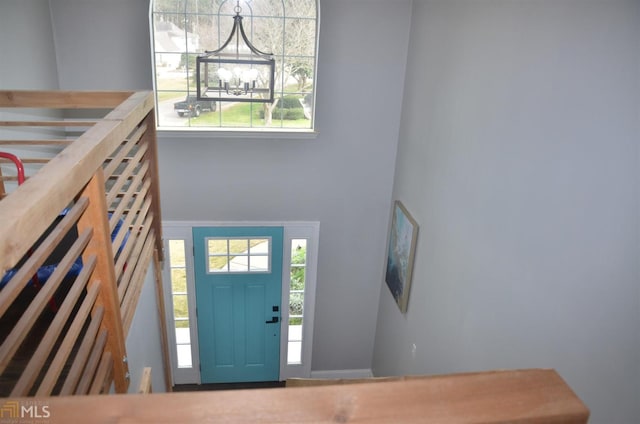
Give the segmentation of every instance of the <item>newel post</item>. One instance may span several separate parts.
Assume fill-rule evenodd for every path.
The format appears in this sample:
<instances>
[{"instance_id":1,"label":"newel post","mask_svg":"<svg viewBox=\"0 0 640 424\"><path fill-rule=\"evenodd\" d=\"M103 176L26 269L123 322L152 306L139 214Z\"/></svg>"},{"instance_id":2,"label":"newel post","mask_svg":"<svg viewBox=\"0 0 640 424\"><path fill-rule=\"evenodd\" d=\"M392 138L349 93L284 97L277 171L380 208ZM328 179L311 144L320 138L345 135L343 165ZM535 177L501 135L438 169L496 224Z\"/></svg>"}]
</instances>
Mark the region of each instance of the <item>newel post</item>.
<instances>
[{"instance_id":1,"label":"newel post","mask_svg":"<svg viewBox=\"0 0 640 424\"><path fill-rule=\"evenodd\" d=\"M112 249L105 190L105 182L103 172L100 167L80 195L89 198L89 206L78 222L78 232L82 233L85 228L93 228L93 236L83 255L83 260L92 255L96 256L96 266L89 285L100 281L100 288L95 307L103 305L105 313L101 326L107 330L108 334L105 351L110 351L114 362L113 371L115 389L117 393L127 393L129 384L129 372L126 360L126 351L123 327Z\"/></svg>"}]
</instances>

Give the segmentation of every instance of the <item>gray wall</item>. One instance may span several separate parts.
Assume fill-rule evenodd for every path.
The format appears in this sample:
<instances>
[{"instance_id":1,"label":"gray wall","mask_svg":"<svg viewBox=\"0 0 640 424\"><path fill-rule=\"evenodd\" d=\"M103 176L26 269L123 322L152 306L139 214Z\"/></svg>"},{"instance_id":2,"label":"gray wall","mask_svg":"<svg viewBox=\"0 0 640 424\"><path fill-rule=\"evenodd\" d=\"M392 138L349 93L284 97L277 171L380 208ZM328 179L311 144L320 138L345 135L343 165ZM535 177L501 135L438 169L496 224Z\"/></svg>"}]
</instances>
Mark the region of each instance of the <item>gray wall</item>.
<instances>
[{"instance_id":1,"label":"gray wall","mask_svg":"<svg viewBox=\"0 0 640 424\"><path fill-rule=\"evenodd\" d=\"M52 26L48 0L21 0L19 1L3 1L0 5L0 67L0 87L4 89L58 89L58 77L55 51L52 33Z\"/></svg>"},{"instance_id":2,"label":"gray wall","mask_svg":"<svg viewBox=\"0 0 640 424\"><path fill-rule=\"evenodd\" d=\"M60 85L60 89L98 89L111 90L134 89L153 89L152 81L149 24L149 0L50 0L52 17L54 28Z\"/></svg>"},{"instance_id":3,"label":"gray wall","mask_svg":"<svg viewBox=\"0 0 640 424\"><path fill-rule=\"evenodd\" d=\"M136 310L127 338L126 345L129 369L131 374L130 380L129 393L138 393L144 367L151 367L152 383L152 392L157 393L166 392L166 382L164 374L164 365L162 357L161 340L161 329L158 318L159 312L155 286L154 267L153 262L147 273Z\"/></svg>"},{"instance_id":4,"label":"gray wall","mask_svg":"<svg viewBox=\"0 0 640 424\"><path fill-rule=\"evenodd\" d=\"M163 220L316 220L321 222L313 360L312 370L370 369L379 294L379 276L382 271L389 198L391 194L410 21L410 0L389 2L382 0L323 0L321 6L320 56L316 118L320 134L316 140L261 140L214 139L205 136L185 139L162 136L159 147ZM147 88L151 86L147 1L51 0L62 88L94 89Z\"/></svg>"},{"instance_id":5,"label":"gray wall","mask_svg":"<svg viewBox=\"0 0 640 424\"><path fill-rule=\"evenodd\" d=\"M640 415L640 299L639 174L640 96L640 1L539 0L535 1L451 1L414 1L404 100L393 197L402 200L421 226L408 314L400 314L384 282L381 292L373 366L375 375L452 372L501 368L549 367L557 369L592 410L592 423L635 423Z\"/></svg>"},{"instance_id":6,"label":"gray wall","mask_svg":"<svg viewBox=\"0 0 640 424\"><path fill-rule=\"evenodd\" d=\"M30 89L49 90L58 88L58 75L49 4L48 0L0 1L0 89ZM5 128L0 129L0 133L5 139L54 138L59 134L53 129ZM12 111L5 109L0 111L0 120L37 120L46 117L60 117L59 112L49 110L21 109ZM53 155L52 149L44 146L18 148L14 146L0 146L3 151L12 153L22 157L47 157ZM4 175L16 175L16 170L13 164L4 161L1 167ZM36 173L37 165L25 164L26 176ZM8 192L15 190L17 182L6 182L5 187Z\"/></svg>"}]
</instances>

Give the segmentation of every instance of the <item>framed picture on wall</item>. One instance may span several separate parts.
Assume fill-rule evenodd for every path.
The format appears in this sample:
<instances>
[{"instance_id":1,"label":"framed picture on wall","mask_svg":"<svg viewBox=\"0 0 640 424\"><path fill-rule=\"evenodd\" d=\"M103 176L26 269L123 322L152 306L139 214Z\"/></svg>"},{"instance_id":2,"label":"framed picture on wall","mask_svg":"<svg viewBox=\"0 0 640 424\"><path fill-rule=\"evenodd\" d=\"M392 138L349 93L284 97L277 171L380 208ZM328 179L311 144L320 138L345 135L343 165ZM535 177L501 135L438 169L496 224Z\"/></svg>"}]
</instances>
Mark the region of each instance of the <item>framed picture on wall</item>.
<instances>
[{"instance_id":1,"label":"framed picture on wall","mask_svg":"<svg viewBox=\"0 0 640 424\"><path fill-rule=\"evenodd\" d=\"M385 275L385 280L392 294L402 313L407 311L417 237L418 229L418 225L400 201L395 201L393 208L392 219L389 236L389 241L387 253L387 261Z\"/></svg>"}]
</instances>

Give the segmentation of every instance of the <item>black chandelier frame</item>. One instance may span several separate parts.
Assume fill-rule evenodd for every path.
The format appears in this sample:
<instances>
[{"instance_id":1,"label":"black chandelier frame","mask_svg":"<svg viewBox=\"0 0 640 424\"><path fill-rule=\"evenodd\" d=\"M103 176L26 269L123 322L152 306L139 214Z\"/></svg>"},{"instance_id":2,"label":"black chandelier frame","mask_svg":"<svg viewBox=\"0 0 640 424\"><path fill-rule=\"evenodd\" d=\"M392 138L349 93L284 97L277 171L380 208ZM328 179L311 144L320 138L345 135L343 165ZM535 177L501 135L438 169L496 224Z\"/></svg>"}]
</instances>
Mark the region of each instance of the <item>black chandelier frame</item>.
<instances>
[{"instance_id":1,"label":"black chandelier frame","mask_svg":"<svg viewBox=\"0 0 640 424\"><path fill-rule=\"evenodd\" d=\"M255 47L249 40L244 30L242 23L241 9L239 4L233 9L236 13L232 30L224 44L218 50L208 51L196 57L196 68L197 100L243 102L273 103L275 88L275 60L273 54L263 52ZM266 86L260 86L257 79L250 81L243 81L239 75L235 76L234 85L230 85L228 81L224 81L217 75L213 79L211 73L217 74L216 69L226 69L223 64L232 69L242 66L246 69L255 70L260 69L266 71L259 74L269 82ZM230 45L235 36L236 42L235 54L224 51ZM244 42L250 53L240 53L240 38ZM210 81L215 83L210 85Z\"/></svg>"}]
</instances>

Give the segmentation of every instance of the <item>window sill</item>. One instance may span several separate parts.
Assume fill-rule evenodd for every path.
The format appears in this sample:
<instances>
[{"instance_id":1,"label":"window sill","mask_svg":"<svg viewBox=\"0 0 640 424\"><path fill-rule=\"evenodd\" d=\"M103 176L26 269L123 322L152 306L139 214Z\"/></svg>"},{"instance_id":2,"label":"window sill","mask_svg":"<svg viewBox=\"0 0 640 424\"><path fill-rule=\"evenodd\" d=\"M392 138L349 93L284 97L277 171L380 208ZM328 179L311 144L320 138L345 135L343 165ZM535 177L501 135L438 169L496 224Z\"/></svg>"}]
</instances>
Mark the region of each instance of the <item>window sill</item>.
<instances>
[{"instance_id":1,"label":"window sill","mask_svg":"<svg viewBox=\"0 0 640 424\"><path fill-rule=\"evenodd\" d=\"M169 127L157 128L157 136L159 140L179 138L184 139L196 138L200 139L204 138L221 139L316 139L319 134L317 130L307 129L290 129L286 130L278 129L235 129L233 128L212 130L208 128L191 128L187 130L183 128L177 127L173 128Z\"/></svg>"}]
</instances>

